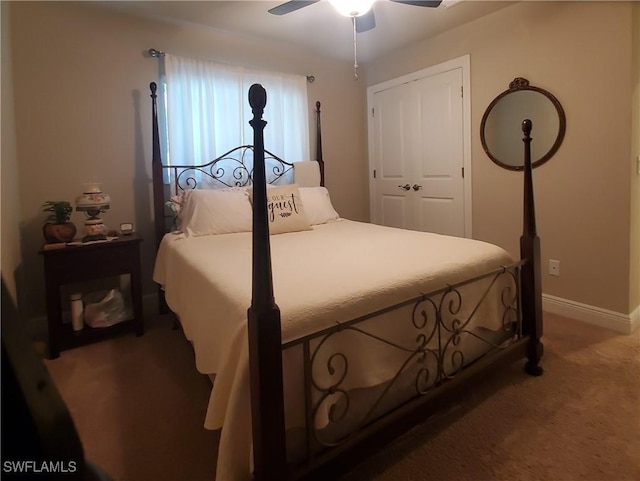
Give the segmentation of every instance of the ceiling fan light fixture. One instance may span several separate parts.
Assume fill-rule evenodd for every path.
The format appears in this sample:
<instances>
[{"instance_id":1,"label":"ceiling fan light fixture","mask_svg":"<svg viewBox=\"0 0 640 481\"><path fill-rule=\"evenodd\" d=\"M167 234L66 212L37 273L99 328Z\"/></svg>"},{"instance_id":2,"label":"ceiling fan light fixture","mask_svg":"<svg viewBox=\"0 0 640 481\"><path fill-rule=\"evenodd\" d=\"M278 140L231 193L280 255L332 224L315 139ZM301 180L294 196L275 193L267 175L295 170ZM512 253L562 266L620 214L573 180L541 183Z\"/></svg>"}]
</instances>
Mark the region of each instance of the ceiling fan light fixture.
<instances>
[{"instance_id":1,"label":"ceiling fan light fixture","mask_svg":"<svg viewBox=\"0 0 640 481\"><path fill-rule=\"evenodd\" d=\"M346 17L358 17L368 13L376 0L328 0L340 14Z\"/></svg>"}]
</instances>

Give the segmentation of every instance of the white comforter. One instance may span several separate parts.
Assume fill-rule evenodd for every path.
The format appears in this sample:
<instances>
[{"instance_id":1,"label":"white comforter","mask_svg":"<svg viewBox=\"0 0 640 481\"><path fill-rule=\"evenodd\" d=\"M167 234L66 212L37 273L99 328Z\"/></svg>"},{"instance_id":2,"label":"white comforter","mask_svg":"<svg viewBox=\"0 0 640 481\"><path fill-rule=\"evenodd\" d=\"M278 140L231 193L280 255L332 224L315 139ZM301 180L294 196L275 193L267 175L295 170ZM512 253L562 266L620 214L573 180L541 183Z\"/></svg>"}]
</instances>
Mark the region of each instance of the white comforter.
<instances>
[{"instance_id":1,"label":"white comforter","mask_svg":"<svg viewBox=\"0 0 640 481\"><path fill-rule=\"evenodd\" d=\"M513 259L506 251L492 244L461 238L391 228L345 220L314 226L313 230L270 236L275 300L281 311L283 342L332 325L349 320L414 297L512 263ZM217 373L204 426L212 430L224 427L219 448L217 481L250 479L250 445L251 441L246 313L251 301L251 233L238 233L187 238L179 234L166 234L159 249L153 279L164 286L168 305L180 318L186 337L193 343L197 369L204 374ZM482 326L490 329L500 329L500 320L496 319L495 324Z\"/></svg>"}]
</instances>

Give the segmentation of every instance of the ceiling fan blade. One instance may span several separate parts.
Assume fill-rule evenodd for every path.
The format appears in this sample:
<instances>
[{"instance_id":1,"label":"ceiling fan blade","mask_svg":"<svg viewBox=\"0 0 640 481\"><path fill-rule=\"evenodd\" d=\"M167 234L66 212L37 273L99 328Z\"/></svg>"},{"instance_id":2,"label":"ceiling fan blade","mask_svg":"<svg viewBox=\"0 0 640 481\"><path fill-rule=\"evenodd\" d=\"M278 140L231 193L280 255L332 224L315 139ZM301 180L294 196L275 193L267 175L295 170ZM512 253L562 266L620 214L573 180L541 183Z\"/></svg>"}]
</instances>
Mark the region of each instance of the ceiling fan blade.
<instances>
[{"instance_id":1,"label":"ceiling fan blade","mask_svg":"<svg viewBox=\"0 0 640 481\"><path fill-rule=\"evenodd\" d=\"M299 9L316 3L321 0L291 0L268 10L269 13L276 15L283 15L295 11Z\"/></svg>"},{"instance_id":2,"label":"ceiling fan blade","mask_svg":"<svg viewBox=\"0 0 640 481\"><path fill-rule=\"evenodd\" d=\"M410 5L415 6L426 7L430 7L434 8L439 6L442 2L442 0L426 0L422 1L418 0L390 0L397 3Z\"/></svg>"},{"instance_id":3,"label":"ceiling fan blade","mask_svg":"<svg viewBox=\"0 0 640 481\"><path fill-rule=\"evenodd\" d=\"M366 14L355 18L356 25L356 29L357 33L361 33L373 29L376 25L375 18L373 10L369 10Z\"/></svg>"}]
</instances>

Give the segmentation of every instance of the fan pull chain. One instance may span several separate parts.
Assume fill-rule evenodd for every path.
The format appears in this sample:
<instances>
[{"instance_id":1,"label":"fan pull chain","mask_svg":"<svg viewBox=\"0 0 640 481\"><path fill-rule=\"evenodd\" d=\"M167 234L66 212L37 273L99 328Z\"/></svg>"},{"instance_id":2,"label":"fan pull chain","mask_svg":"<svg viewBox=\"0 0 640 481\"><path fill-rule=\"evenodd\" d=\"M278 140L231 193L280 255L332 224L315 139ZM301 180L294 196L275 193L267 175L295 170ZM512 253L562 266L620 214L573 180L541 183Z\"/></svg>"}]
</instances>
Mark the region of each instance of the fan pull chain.
<instances>
[{"instance_id":1,"label":"fan pull chain","mask_svg":"<svg viewBox=\"0 0 640 481\"><path fill-rule=\"evenodd\" d=\"M354 72L354 79L358 81L358 72L357 49L357 36L356 21L356 17L352 15L353 33L354 56L354 66L353 64Z\"/></svg>"}]
</instances>

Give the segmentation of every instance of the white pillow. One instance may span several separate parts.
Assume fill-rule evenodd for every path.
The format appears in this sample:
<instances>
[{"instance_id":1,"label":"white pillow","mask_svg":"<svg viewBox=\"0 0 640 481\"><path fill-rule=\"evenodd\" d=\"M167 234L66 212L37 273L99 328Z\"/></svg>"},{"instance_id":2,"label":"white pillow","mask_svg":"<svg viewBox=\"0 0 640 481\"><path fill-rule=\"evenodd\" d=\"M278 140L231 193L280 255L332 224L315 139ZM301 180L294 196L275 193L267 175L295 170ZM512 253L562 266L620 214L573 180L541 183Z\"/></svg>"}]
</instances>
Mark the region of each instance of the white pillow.
<instances>
[{"instance_id":1,"label":"white pillow","mask_svg":"<svg viewBox=\"0 0 640 481\"><path fill-rule=\"evenodd\" d=\"M280 186L267 185L267 212L269 223L269 234L275 234L307 230L312 229L307 216L300 194L297 184L288 184ZM250 196L253 202L253 190L252 188Z\"/></svg>"},{"instance_id":2,"label":"white pillow","mask_svg":"<svg viewBox=\"0 0 640 481\"><path fill-rule=\"evenodd\" d=\"M331 202L328 190L324 187L299 187L300 196L311 225L322 224L335 221L339 219L339 215L335 210Z\"/></svg>"},{"instance_id":3,"label":"white pillow","mask_svg":"<svg viewBox=\"0 0 640 481\"><path fill-rule=\"evenodd\" d=\"M238 187L206 190L202 189L193 190L186 198L180 212L180 227L186 236L195 236L241 232L247 232L252 230L252 209L246 188Z\"/></svg>"},{"instance_id":4,"label":"white pillow","mask_svg":"<svg viewBox=\"0 0 640 481\"><path fill-rule=\"evenodd\" d=\"M302 161L293 163L294 177L294 182L300 187L315 187L320 186L321 177L320 172L319 163L316 161Z\"/></svg>"}]
</instances>

